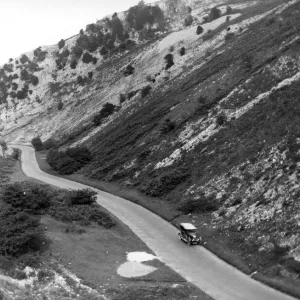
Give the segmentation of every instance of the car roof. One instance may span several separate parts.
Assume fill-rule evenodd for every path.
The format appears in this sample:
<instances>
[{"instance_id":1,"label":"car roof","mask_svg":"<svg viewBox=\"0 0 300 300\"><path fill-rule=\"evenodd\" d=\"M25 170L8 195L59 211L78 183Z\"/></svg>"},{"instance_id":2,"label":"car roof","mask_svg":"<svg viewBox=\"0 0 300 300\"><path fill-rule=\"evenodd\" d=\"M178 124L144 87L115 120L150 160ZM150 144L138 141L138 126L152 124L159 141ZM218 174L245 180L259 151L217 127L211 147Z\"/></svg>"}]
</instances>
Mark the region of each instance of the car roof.
<instances>
[{"instance_id":1,"label":"car roof","mask_svg":"<svg viewBox=\"0 0 300 300\"><path fill-rule=\"evenodd\" d=\"M195 230L196 228L193 224L189 223L181 223L180 226L187 230Z\"/></svg>"}]
</instances>

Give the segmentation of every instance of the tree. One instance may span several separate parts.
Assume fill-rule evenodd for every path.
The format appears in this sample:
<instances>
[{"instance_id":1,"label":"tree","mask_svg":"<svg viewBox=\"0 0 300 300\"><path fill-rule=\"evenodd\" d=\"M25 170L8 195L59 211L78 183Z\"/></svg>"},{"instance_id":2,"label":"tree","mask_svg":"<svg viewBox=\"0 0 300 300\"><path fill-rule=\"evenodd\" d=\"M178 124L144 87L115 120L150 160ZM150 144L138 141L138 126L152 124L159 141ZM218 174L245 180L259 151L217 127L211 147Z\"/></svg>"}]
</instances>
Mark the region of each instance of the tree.
<instances>
[{"instance_id":1,"label":"tree","mask_svg":"<svg viewBox=\"0 0 300 300\"><path fill-rule=\"evenodd\" d=\"M65 41L66 40L62 39L58 42L58 48L61 49L65 46Z\"/></svg>"},{"instance_id":2,"label":"tree","mask_svg":"<svg viewBox=\"0 0 300 300\"><path fill-rule=\"evenodd\" d=\"M29 58L24 54L23 54L20 59L20 61L23 65L24 64L29 61Z\"/></svg>"},{"instance_id":3,"label":"tree","mask_svg":"<svg viewBox=\"0 0 300 300\"><path fill-rule=\"evenodd\" d=\"M43 144L39 136L37 137L32 139L31 142L36 151L40 151L43 150Z\"/></svg>"},{"instance_id":4,"label":"tree","mask_svg":"<svg viewBox=\"0 0 300 300\"><path fill-rule=\"evenodd\" d=\"M221 12L217 7L213 7L209 15L209 21L212 21L221 17Z\"/></svg>"},{"instance_id":5,"label":"tree","mask_svg":"<svg viewBox=\"0 0 300 300\"><path fill-rule=\"evenodd\" d=\"M179 53L181 56L185 55L186 51L185 47L182 47L179 52Z\"/></svg>"},{"instance_id":6,"label":"tree","mask_svg":"<svg viewBox=\"0 0 300 300\"><path fill-rule=\"evenodd\" d=\"M85 52L83 56L82 61L87 64L91 62L92 62L93 58L93 56L87 52Z\"/></svg>"},{"instance_id":7,"label":"tree","mask_svg":"<svg viewBox=\"0 0 300 300\"><path fill-rule=\"evenodd\" d=\"M5 156L5 152L6 152L8 148L6 142L4 140L0 140L0 146L2 150L3 158Z\"/></svg>"},{"instance_id":8,"label":"tree","mask_svg":"<svg viewBox=\"0 0 300 300\"><path fill-rule=\"evenodd\" d=\"M170 52L169 54L167 54L164 58L167 64L165 68L165 70L167 70L173 66L174 64L173 56Z\"/></svg>"},{"instance_id":9,"label":"tree","mask_svg":"<svg viewBox=\"0 0 300 300\"><path fill-rule=\"evenodd\" d=\"M198 35L202 34L204 30L202 26L198 25L200 26L197 26L196 34Z\"/></svg>"},{"instance_id":10,"label":"tree","mask_svg":"<svg viewBox=\"0 0 300 300\"><path fill-rule=\"evenodd\" d=\"M193 18L190 14L184 21L184 25L187 27L191 25L192 25L193 21Z\"/></svg>"}]
</instances>

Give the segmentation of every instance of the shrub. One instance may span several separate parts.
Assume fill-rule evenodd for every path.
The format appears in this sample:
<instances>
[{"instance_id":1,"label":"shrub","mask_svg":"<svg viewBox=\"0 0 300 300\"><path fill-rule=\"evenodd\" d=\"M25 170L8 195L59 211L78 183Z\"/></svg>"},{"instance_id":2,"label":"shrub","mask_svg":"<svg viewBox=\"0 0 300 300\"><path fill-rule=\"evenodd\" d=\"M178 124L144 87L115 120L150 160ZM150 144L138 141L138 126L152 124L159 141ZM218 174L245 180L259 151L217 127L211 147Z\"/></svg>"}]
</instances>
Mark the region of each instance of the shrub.
<instances>
[{"instance_id":1,"label":"shrub","mask_svg":"<svg viewBox=\"0 0 300 300\"><path fill-rule=\"evenodd\" d=\"M89 189L85 189L81 190L78 190L70 191L64 201L65 204L69 206L76 205L90 205L96 202L96 197L97 193Z\"/></svg>"},{"instance_id":2,"label":"shrub","mask_svg":"<svg viewBox=\"0 0 300 300\"><path fill-rule=\"evenodd\" d=\"M221 126L225 124L227 120L226 116L225 114L221 114L217 116L216 120L216 124L217 126Z\"/></svg>"},{"instance_id":3,"label":"shrub","mask_svg":"<svg viewBox=\"0 0 300 300\"><path fill-rule=\"evenodd\" d=\"M83 228L73 223L69 224L68 224L65 229L65 231L64 229L65 233L71 233L82 234L86 232L87 231Z\"/></svg>"},{"instance_id":4,"label":"shrub","mask_svg":"<svg viewBox=\"0 0 300 300\"><path fill-rule=\"evenodd\" d=\"M209 21L212 21L221 17L221 12L217 7L213 7L208 17Z\"/></svg>"},{"instance_id":5,"label":"shrub","mask_svg":"<svg viewBox=\"0 0 300 300\"><path fill-rule=\"evenodd\" d=\"M200 26L197 26L196 34L198 35L202 34L204 30L202 26L198 25Z\"/></svg>"},{"instance_id":6,"label":"shrub","mask_svg":"<svg viewBox=\"0 0 300 300\"><path fill-rule=\"evenodd\" d=\"M21 80L25 81L30 80L30 76L27 70L25 69L24 69L20 72L20 76Z\"/></svg>"},{"instance_id":7,"label":"shrub","mask_svg":"<svg viewBox=\"0 0 300 300\"><path fill-rule=\"evenodd\" d=\"M43 149L43 144L39 136L37 137L32 139L31 142L36 151L42 151Z\"/></svg>"},{"instance_id":8,"label":"shrub","mask_svg":"<svg viewBox=\"0 0 300 300\"><path fill-rule=\"evenodd\" d=\"M124 94L119 94L119 99L121 104L122 103L126 101L126 95Z\"/></svg>"},{"instance_id":9,"label":"shrub","mask_svg":"<svg viewBox=\"0 0 300 300\"><path fill-rule=\"evenodd\" d=\"M143 87L141 91L141 97L143 98L147 96L150 92L152 88L150 87L152 86L148 85L144 87Z\"/></svg>"},{"instance_id":10,"label":"shrub","mask_svg":"<svg viewBox=\"0 0 300 300\"><path fill-rule=\"evenodd\" d=\"M190 14L184 21L184 25L187 27L191 25L192 25L193 21L193 18Z\"/></svg>"},{"instance_id":11,"label":"shrub","mask_svg":"<svg viewBox=\"0 0 300 300\"><path fill-rule=\"evenodd\" d=\"M107 48L106 47L102 47L100 51L100 54L103 56L107 54L108 52Z\"/></svg>"},{"instance_id":12,"label":"shrub","mask_svg":"<svg viewBox=\"0 0 300 300\"><path fill-rule=\"evenodd\" d=\"M166 119L164 123L161 126L159 130L161 134L166 134L171 131L176 127L176 123L170 120L171 119Z\"/></svg>"},{"instance_id":13,"label":"shrub","mask_svg":"<svg viewBox=\"0 0 300 300\"><path fill-rule=\"evenodd\" d=\"M218 210L218 204L215 199L211 196L207 198L204 194L200 199L190 199L186 201L185 201L179 205L179 210L183 212L184 214L206 212L212 212Z\"/></svg>"},{"instance_id":14,"label":"shrub","mask_svg":"<svg viewBox=\"0 0 300 300\"><path fill-rule=\"evenodd\" d=\"M25 99L28 95L28 90L24 88L21 90L17 91L16 96L17 98L21 100Z\"/></svg>"},{"instance_id":15,"label":"shrub","mask_svg":"<svg viewBox=\"0 0 300 300\"><path fill-rule=\"evenodd\" d=\"M234 38L235 34L232 32L228 32L225 36L225 40L228 41Z\"/></svg>"},{"instance_id":16,"label":"shrub","mask_svg":"<svg viewBox=\"0 0 300 300\"><path fill-rule=\"evenodd\" d=\"M87 64L91 62L92 62L93 58L93 56L87 52L86 51L83 55L82 61Z\"/></svg>"},{"instance_id":17,"label":"shrub","mask_svg":"<svg viewBox=\"0 0 300 300\"><path fill-rule=\"evenodd\" d=\"M51 280L54 279L55 275L56 274L52 271L47 269L42 269L38 271L37 276L39 282L46 282Z\"/></svg>"},{"instance_id":18,"label":"shrub","mask_svg":"<svg viewBox=\"0 0 300 300\"><path fill-rule=\"evenodd\" d=\"M43 144L43 148L44 150L48 150L52 148L53 148L53 149L58 147L57 143L54 139L50 138L46 140Z\"/></svg>"},{"instance_id":19,"label":"shrub","mask_svg":"<svg viewBox=\"0 0 300 300\"><path fill-rule=\"evenodd\" d=\"M29 61L29 58L24 54L23 54L20 59L20 61L23 65L24 64Z\"/></svg>"},{"instance_id":20,"label":"shrub","mask_svg":"<svg viewBox=\"0 0 300 300\"><path fill-rule=\"evenodd\" d=\"M67 154L76 161L82 164L86 164L90 162L92 159L92 155L88 148L83 146L78 146L76 147L68 148L66 151Z\"/></svg>"},{"instance_id":21,"label":"shrub","mask_svg":"<svg viewBox=\"0 0 300 300\"><path fill-rule=\"evenodd\" d=\"M285 266L290 270L293 272L298 273L296 274L300 274L300 262L293 259L290 259L286 261Z\"/></svg>"},{"instance_id":22,"label":"shrub","mask_svg":"<svg viewBox=\"0 0 300 300\"><path fill-rule=\"evenodd\" d=\"M168 193L172 190L176 188L179 184L183 183L189 176L188 172L186 170L182 169L176 169L168 172L163 173L158 177L152 180L146 184L141 188L142 192L152 197L159 197L164 195Z\"/></svg>"},{"instance_id":23,"label":"shrub","mask_svg":"<svg viewBox=\"0 0 300 300\"><path fill-rule=\"evenodd\" d=\"M62 39L58 42L58 48L61 49L65 46L65 41L66 40Z\"/></svg>"},{"instance_id":24,"label":"shrub","mask_svg":"<svg viewBox=\"0 0 300 300\"><path fill-rule=\"evenodd\" d=\"M169 54L167 54L164 58L167 64L165 68L165 70L167 70L173 66L174 64L173 56L170 52Z\"/></svg>"},{"instance_id":25,"label":"shrub","mask_svg":"<svg viewBox=\"0 0 300 300\"><path fill-rule=\"evenodd\" d=\"M71 60L70 65L71 69L76 69L77 65L77 63L78 63L76 59L72 59L72 62Z\"/></svg>"},{"instance_id":26,"label":"shrub","mask_svg":"<svg viewBox=\"0 0 300 300\"><path fill-rule=\"evenodd\" d=\"M132 65L128 65L125 70L124 73L125 76L128 76L133 74L135 69Z\"/></svg>"},{"instance_id":27,"label":"shrub","mask_svg":"<svg viewBox=\"0 0 300 300\"><path fill-rule=\"evenodd\" d=\"M83 165L78 162L77 162L67 154L65 152L61 152L54 149L50 149L50 151L48 152L46 160L50 167L59 172L59 174L64 175L68 175L72 174L80 169Z\"/></svg>"},{"instance_id":28,"label":"shrub","mask_svg":"<svg viewBox=\"0 0 300 300\"><path fill-rule=\"evenodd\" d=\"M36 213L50 206L50 198L47 192L42 188L38 186L32 186L28 188L23 188L19 183L10 184L5 186L2 199L5 203L11 205L14 209L28 212L32 213Z\"/></svg>"},{"instance_id":29,"label":"shrub","mask_svg":"<svg viewBox=\"0 0 300 300\"><path fill-rule=\"evenodd\" d=\"M80 58L83 53L83 49L79 46L77 45L72 48L72 53L78 58Z\"/></svg>"},{"instance_id":30,"label":"shrub","mask_svg":"<svg viewBox=\"0 0 300 300\"><path fill-rule=\"evenodd\" d=\"M30 81L34 86L38 85L39 81L38 77L34 75L31 75L30 77Z\"/></svg>"},{"instance_id":31,"label":"shrub","mask_svg":"<svg viewBox=\"0 0 300 300\"><path fill-rule=\"evenodd\" d=\"M39 219L28 214L27 213L16 210L9 206L1 207L0 216L0 254L7 256L8 255L16 256L22 253L27 252L30 250L39 250L41 246L41 243L36 243L37 241L41 241L43 237L44 230L40 223Z\"/></svg>"},{"instance_id":32,"label":"shrub","mask_svg":"<svg viewBox=\"0 0 300 300\"><path fill-rule=\"evenodd\" d=\"M91 225L91 223L95 223L106 228L110 228L116 225L114 221L113 221L108 213L96 204L94 204L95 197L95 193L90 190L79 190L77 191L66 191L64 197L70 205L68 205L58 199L54 199L52 204L48 211L49 215L58 220L63 222L76 224L74 222L79 223L79 225L86 226ZM70 202L70 198L74 202L73 206ZM84 205L84 202L89 203Z\"/></svg>"},{"instance_id":33,"label":"shrub","mask_svg":"<svg viewBox=\"0 0 300 300\"><path fill-rule=\"evenodd\" d=\"M59 101L57 107L58 110L62 110L63 109L63 105L62 101Z\"/></svg>"},{"instance_id":34,"label":"shrub","mask_svg":"<svg viewBox=\"0 0 300 300\"><path fill-rule=\"evenodd\" d=\"M104 104L102 108L98 113L98 114L94 116L93 123L97 126L101 124L103 119L106 118L112 114L113 114L116 108L116 106L108 102Z\"/></svg>"},{"instance_id":35,"label":"shrub","mask_svg":"<svg viewBox=\"0 0 300 300\"><path fill-rule=\"evenodd\" d=\"M179 54L182 56L186 54L186 50L185 47L183 47L179 50Z\"/></svg>"}]
</instances>

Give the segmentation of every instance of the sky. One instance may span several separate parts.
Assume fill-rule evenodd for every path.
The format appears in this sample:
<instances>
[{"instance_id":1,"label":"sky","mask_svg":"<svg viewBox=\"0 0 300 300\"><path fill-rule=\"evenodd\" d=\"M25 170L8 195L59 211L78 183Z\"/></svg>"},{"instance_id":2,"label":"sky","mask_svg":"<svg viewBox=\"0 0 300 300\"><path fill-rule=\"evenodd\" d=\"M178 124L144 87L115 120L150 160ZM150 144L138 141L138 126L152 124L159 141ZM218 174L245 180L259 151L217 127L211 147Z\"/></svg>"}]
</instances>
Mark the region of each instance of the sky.
<instances>
[{"instance_id":1,"label":"sky","mask_svg":"<svg viewBox=\"0 0 300 300\"><path fill-rule=\"evenodd\" d=\"M102 18L115 12L120 12L128 9L128 8L137 4L140 0L0 0L0 28L1 32L0 61L0 65L4 64L11 58L15 58L26 52L33 50L40 46L57 44L60 39L64 39L76 34L88 24L93 23ZM150 0L144 2L154 2Z\"/></svg>"}]
</instances>

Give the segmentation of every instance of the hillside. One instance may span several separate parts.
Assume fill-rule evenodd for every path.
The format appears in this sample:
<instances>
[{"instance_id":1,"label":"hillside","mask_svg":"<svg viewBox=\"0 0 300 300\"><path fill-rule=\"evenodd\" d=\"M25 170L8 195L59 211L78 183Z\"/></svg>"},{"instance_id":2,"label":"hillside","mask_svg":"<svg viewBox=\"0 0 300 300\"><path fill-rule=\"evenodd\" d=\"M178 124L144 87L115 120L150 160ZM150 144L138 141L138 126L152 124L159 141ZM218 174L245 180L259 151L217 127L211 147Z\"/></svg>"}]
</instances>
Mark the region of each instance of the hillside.
<instances>
[{"instance_id":1,"label":"hillside","mask_svg":"<svg viewBox=\"0 0 300 300\"><path fill-rule=\"evenodd\" d=\"M29 61L21 62L21 58L11 61L1 70L1 132L5 140L28 140L40 136L43 142L51 138L59 144L61 150L79 145L87 147L91 151L93 159L75 174L93 182L106 182L137 191L149 202L161 201L161 207L167 205L173 209L175 218L192 220L228 249L242 262L242 269L250 274L259 271L259 279L286 290L286 286L294 286L294 293L299 296L300 251L299 228L299 137L300 41L300 4L298 0L241 1L165 1L143 7L136 7L126 12L113 15L92 25L78 35L51 47L45 47L25 55ZM11 92L18 83L15 97ZM29 87L20 89L25 81ZM218 6L217 14L213 7Z\"/></svg>"}]
</instances>

